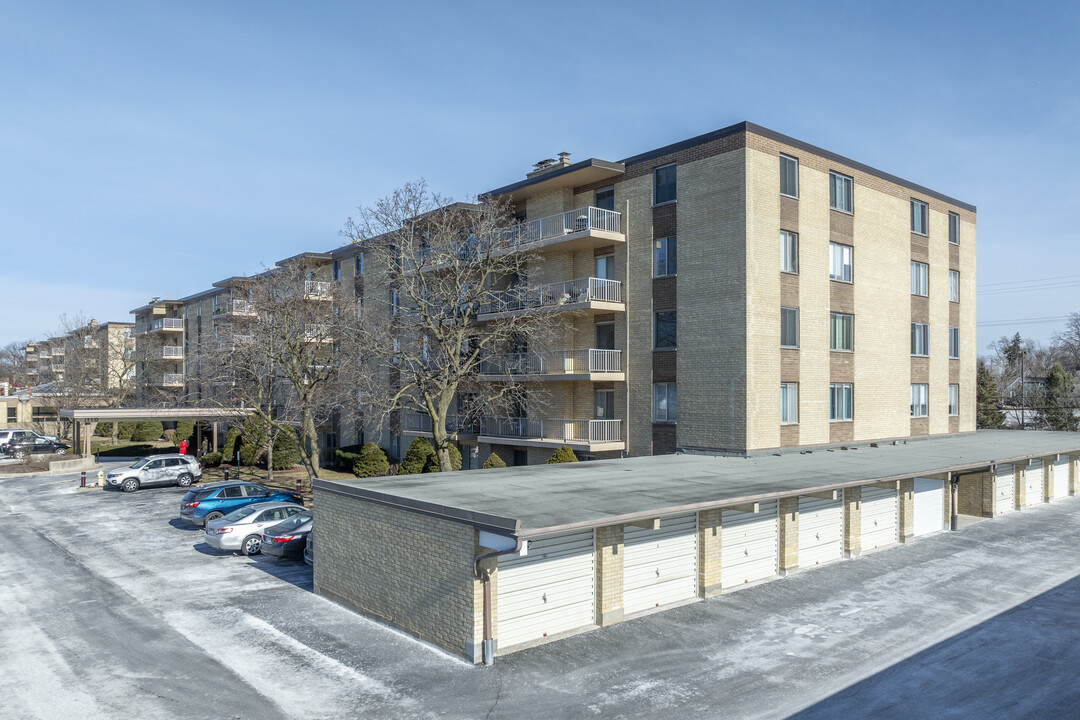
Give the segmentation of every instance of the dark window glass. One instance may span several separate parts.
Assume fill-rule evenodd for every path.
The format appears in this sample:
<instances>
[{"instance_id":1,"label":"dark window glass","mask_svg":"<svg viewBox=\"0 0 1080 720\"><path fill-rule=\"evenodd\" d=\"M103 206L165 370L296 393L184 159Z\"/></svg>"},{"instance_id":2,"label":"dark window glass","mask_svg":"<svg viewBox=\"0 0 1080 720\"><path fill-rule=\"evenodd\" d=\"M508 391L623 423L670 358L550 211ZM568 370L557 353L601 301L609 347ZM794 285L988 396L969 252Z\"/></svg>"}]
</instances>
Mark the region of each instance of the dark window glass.
<instances>
[{"instance_id":1,"label":"dark window glass","mask_svg":"<svg viewBox=\"0 0 1080 720\"><path fill-rule=\"evenodd\" d=\"M794 197L798 197L798 162L796 159L782 155L780 157L781 181L781 194L788 195Z\"/></svg>"},{"instance_id":2,"label":"dark window glass","mask_svg":"<svg viewBox=\"0 0 1080 720\"><path fill-rule=\"evenodd\" d=\"M654 169L654 204L660 204L676 200L676 165L672 164Z\"/></svg>"},{"instance_id":3,"label":"dark window glass","mask_svg":"<svg viewBox=\"0 0 1080 720\"><path fill-rule=\"evenodd\" d=\"M233 486L222 489L218 497L225 498L236 498L243 497L243 491L241 486Z\"/></svg>"},{"instance_id":4,"label":"dark window glass","mask_svg":"<svg viewBox=\"0 0 1080 720\"><path fill-rule=\"evenodd\" d=\"M614 211L614 205L615 201L614 196L614 188L604 188L606 189L597 190L595 194L595 206L599 208Z\"/></svg>"},{"instance_id":5,"label":"dark window glass","mask_svg":"<svg viewBox=\"0 0 1080 720\"><path fill-rule=\"evenodd\" d=\"M672 349L677 347L677 330L676 311L664 311L655 313L655 349Z\"/></svg>"}]
</instances>

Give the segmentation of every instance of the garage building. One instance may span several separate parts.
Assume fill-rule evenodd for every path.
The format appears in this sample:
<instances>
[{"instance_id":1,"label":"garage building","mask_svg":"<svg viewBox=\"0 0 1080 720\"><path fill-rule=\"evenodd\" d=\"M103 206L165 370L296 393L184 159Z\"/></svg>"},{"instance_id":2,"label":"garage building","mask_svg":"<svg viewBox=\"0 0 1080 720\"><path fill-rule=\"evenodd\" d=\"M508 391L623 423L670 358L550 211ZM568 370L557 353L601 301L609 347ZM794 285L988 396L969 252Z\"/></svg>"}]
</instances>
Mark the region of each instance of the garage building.
<instances>
[{"instance_id":1,"label":"garage building","mask_svg":"<svg viewBox=\"0 0 1080 720\"><path fill-rule=\"evenodd\" d=\"M964 436L746 458L681 455L342 481L315 481L314 505L319 527L314 579L317 593L474 662L491 662L494 656L639 615L720 594L948 529L954 512L989 517L1076 493L1080 433L982 431Z\"/></svg>"}]
</instances>

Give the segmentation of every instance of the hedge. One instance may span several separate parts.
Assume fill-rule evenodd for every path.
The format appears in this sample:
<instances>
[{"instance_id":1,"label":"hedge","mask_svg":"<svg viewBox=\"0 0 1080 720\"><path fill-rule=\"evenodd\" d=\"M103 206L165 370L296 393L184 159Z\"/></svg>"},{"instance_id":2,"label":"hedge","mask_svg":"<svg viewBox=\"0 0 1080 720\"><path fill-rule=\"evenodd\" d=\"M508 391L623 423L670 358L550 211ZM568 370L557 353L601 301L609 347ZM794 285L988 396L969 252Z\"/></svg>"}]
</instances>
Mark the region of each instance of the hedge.
<instances>
[{"instance_id":1,"label":"hedge","mask_svg":"<svg viewBox=\"0 0 1080 720\"><path fill-rule=\"evenodd\" d=\"M496 453L491 452L481 467L485 469L496 468L503 468L507 467L505 462Z\"/></svg>"},{"instance_id":2,"label":"hedge","mask_svg":"<svg viewBox=\"0 0 1080 720\"><path fill-rule=\"evenodd\" d=\"M110 422L98 422L95 426L93 433L95 436L104 437L111 437L112 435L114 423Z\"/></svg>"},{"instance_id":3,"label":"hedge","mask_svg":"<svg viewBox=\"0 0 1080 720\"><path fill-rule=\"evenodd\" d=\"M144 421L138 423L130 438L134 441L139 442L156 441L162 437L164 430L161 422L157 421Z\"/></svg>"},{"instance_id":4,"label":"hedge","mask_svg":"<svg viewBox=\"0 0 1080 720\"><path fill-rule=\"evenodd\" d=\"M462 464L462 457L460 452L456 445L450 444L448 447L450 456L452 472L461 470ZM440 472L441 470L437 454L433 450L432 454L426 459L423 472Z\"/></svg>"},{"instance_id":5,"label":"hedge","mask_svg":"<svg viewBox=\"0 0 1080 720\"><path fill-rule=\"evenodd\" d=\"M301 459L299 443L295 432L288 428L279 433L273 444L272 470L286 470L298 464Z\"/></svg>"},{"instance_id":6,"label":"hedge","mask_svg":"<svg viewBox=\"0 0 1080 720\"><path fill-rule=\"evenodd\" d=\"M223 456L221 452L213 452L205 454L198 461L206 468L218 467L222 464Z\"/></svg>"},{"instance_id":7,"label":"hedge","mask_svg":"<svg viewBox=\"0 0 1080 720\"><path fill-rule=\"evenodd\" d=\"M434 450L428 440L422 437L418 437L413 440L408 449L398 471L399 475L419 474L423 472L427 463L429 458L434 454Z\"/></svg>"},{"instance_id":8,"label":"hedge","mask_svg":"<svg viewBox=\"0 0 1080 720\"><path fill-rule=\"evenodd\" d=\"M239 429L230 427L227 432L222 449L223 461L227 463L232 463L235 459L236 447L236 443L240 433Z\"/></svg>"},{"instance_id":9,"label":"hedge","mask_svg":"<svg viewBox=\"0 0 1080 720\"><path fill-rule=\"evenodd\" d=\"M116 438L122 440L131 439L132 435L136 430L138 423L134 422L120 422L118 425Z\"/></svg>"},{"instance_id":10,"label":"hedge","mask_svg":"<svg viewBox=\"0 0 1080 720\"><path fill-rule=\"evenodd\" d=\"M548 464L554 464L574 462L578 462L578 459L576 455L570 447L566 445L561 445L546 462Z\"/></svg>"},{"instance_id":11,"label":"hedge","mask_svg":"<svg viewBox=\"0 0 1080 720\"><path fill-rule=\"evenodd\" d=\"M354 475L359 478L384 476L388 474L390 466L385 452L371 441L362 446L354 445L339 449L336 453L336 457L339 463L350 468Z\"/></svg>"},{"instance_id":12,"label":"hedge","mask_svg":"<svg viewBox=\"0 0 1080 720\"><path fill-rule=\"evenodd\" d=\"M184 440L188 440L190 446L192 442L192 438L194 434L195 426L193 421L179 421L174 432L174 440L177 445Z\"/></svg>"}]
</instances>

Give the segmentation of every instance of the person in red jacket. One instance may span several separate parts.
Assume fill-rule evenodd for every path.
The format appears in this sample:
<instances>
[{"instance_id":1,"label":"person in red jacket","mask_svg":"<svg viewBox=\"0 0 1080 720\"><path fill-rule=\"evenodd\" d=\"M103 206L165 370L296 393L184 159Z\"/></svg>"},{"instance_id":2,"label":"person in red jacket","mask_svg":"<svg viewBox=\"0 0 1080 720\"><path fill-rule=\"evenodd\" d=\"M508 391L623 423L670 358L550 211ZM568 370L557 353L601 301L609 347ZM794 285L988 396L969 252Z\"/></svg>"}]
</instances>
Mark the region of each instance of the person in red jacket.
<instances>
[{"instance_id":1,"label":"person in red jacket","mask_svg":"<svg viewBox=\"0 0 1080 720\"><path fill-rule=\"evenodd\" d=\"M185 439L179 443L178 449L180 454L185 455L187 454L188 444L187 440Z\"/></svg>"}]
</instances>

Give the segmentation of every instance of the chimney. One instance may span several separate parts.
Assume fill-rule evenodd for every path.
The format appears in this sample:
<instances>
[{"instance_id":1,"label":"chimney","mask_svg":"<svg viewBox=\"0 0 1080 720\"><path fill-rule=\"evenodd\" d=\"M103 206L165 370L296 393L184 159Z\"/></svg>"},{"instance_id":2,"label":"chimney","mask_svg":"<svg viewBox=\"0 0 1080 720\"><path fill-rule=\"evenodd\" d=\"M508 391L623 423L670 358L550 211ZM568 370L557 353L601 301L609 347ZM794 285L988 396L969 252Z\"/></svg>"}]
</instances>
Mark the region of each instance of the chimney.
<instances>
[{"instance_id":1,"label":"chimney","mask_svg":"<svg viewBox=\"0 0 1080 720\"><path fill-rule=\"evenodd\" d=\"M569 157L570 153L562 152L558 154L558 160L551 158L543 159L534 164L532 172L527 173L527 178L532 178L566 167L570 165Z\"/></svg>"}]
</instances>

